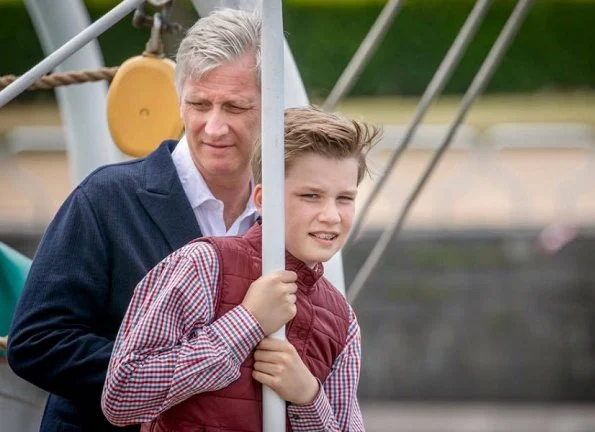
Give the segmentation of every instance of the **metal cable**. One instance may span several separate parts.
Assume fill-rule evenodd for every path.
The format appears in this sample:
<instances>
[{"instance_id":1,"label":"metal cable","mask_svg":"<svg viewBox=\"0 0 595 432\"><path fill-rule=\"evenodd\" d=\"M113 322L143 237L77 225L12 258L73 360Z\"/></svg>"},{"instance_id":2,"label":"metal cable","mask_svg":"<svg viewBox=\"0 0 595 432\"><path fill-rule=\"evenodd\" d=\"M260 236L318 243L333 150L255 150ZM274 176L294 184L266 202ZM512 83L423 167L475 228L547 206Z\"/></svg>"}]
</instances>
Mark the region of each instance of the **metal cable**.
<instances>
[{"instance_id":1,"label":"metal cable","mask_svg":"<svg viewBox=\"0 0 595 432\"><path fill-rule=\"evenodd\" d=\"M402 1L400 0L391 0L382 10L377 19L340 77L329 95L323 104L323 109L327 111L332 111L338 103L352 87L370 58L375 51L380 42L399 11Z\"/></svg>"},{"instance_id":2,"label":"metal cable","mask_svg":"<svg viewBox=\"0 0 595 432\"><path fill-rule=\"evenodd\" d=\"M500 63L501 59L520 27L533 0L519 0L516 6L481 67L464 96L459 110L452 125L412 193L407 200L400 217L391 223L384 231L382 235L353 281L347 294L347 299L351 303L355 300L389 244L398 234L413 204L447 148L477 96L482 92Z\"/></svg>"},{"instance_id":3,"label":"metal cable","mask_svg":"<svg viewBox=\"0 0 595 432\"><path fill-rule=\"evenodd\" d=\"M52 70L77 51L82 47L106 31L132 11L144 1L142 0L123 0L115 6L115 7L53 52L7 87L0 91L0 107L2 107L39 80L42 76Z\"/></svg>"},{"instance_id":4,"label":"metal cable","mask_svg":"<svg viewBox=\"0 0 595 432\"><path fill-rule=\"evenodd\" d=\"M348 251L359 234L362 225L373 203L402 155L407 148L417 129L435 98L441 93L459 63L466 48L474 36L486 13L493 0L479 0L475 5L440 65L423 94L412 119L409 124L404 136L392 155L380 178L375 184L370 194L366 199L365 203L361 206L362 210L354 224L344 247L344 251Z\"/></svg>"}]
</instances>

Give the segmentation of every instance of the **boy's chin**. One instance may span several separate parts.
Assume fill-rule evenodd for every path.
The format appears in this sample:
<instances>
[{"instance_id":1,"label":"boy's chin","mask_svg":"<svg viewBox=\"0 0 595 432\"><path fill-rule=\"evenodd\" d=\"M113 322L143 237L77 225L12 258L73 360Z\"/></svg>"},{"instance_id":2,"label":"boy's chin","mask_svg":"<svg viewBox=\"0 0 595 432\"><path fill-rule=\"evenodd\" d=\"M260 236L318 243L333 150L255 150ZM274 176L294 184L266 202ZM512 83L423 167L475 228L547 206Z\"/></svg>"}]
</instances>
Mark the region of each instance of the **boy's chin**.
<instances>
[{"instance_id":1,"label":"boy's chin","mask_svg":"<svg viewBox=\"0 0 595 432\"><path fill-rule=\"evenodd\" d=\"M303 262L307 265L312 268L319 263L324 263L330 260L340 249L332 250L316 250L316 248L307 248L311 250L294 250L288 247L287 249L294 257Z\"/></svg>"},{"instance_id":2,"label":"boy's chin","mask_svg":"<svg viewBox=\"0 0 595 432\"><path fill-rule=\"evenodd\" d=\"M330 254L327 253L321 254L312 255L302 261L309 265L311 267L319 263L323 264L329 261L336 253L335 251L334 253Z\"/></svg>"}]
</instances>

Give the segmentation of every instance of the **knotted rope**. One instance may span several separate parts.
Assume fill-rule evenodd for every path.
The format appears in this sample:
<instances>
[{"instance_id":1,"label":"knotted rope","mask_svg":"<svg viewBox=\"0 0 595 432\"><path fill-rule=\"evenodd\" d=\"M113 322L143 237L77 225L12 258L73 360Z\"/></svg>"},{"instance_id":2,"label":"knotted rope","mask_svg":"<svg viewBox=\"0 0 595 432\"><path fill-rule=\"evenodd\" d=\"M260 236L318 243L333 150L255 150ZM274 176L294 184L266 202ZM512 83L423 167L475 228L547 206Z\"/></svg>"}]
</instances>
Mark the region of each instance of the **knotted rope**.
<instances>
[{"instance_id":1,"label":"knotted rope","mask_svg":"<svg viewBox=\"0 0 595 432\"><path fill-rule=\"evenodd\" d=\"M111 81L119 68L117 67L103 67L96 70L88 71L83 71L63 73L55 73L46 75L34 84L30 86L27 90L42 90L51 89L56 87L89 82L104 81ZM17 79L18 77L14 75L8 75L0 77L0 90L6 87Z\"/></svg>"}]
</instances>

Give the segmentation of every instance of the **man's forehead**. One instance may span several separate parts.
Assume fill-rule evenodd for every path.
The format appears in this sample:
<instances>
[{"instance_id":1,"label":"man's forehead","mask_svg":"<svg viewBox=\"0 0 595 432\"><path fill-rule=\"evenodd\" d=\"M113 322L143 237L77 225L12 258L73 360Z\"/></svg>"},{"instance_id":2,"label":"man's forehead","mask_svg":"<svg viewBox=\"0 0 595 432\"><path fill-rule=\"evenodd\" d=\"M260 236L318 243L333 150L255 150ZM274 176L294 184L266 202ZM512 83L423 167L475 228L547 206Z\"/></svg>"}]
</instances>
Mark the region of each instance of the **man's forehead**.
<instances>
[{"instance_id":1,"label":"man's forehead","mask_svg":"<svg viewBox=\"0 0 595 432\"><path fill-rule=\"evenodd\" d=\"M188 78L183 87L183 92L186 98L190 96L196 98L209 99L222 99L227 100L253 102L257 99L260 99L260 93L259 89L250 89L233 82L219 82L207 81L203 79L198 79Z\"/></svg>"},{"instance_id":2,"label":"man's forehead","mask_svg":"<svg viewBox=\"0 0 595 432\"><path fill-rule=\"evenodd\" d=\"M239 102L252 103L254 102L254 98L233 93L231 94L214 94L211 92L207 92L194 89L196 90L189 90L185 92L185 98L195 100L205 100L221 102Z\"/></svg>"},{"instance_id":3,"label":"man's forehead","mask_svg":"<svg viewBox=\"0 0 595 432\"><path fill-rule=\"evenodd\" d=\"M213 67L202 70L197 68L189 70L187 74L187 81L194 84L199 83L210 85L218 85L222 83L226 83L251 87L253 86L260 87L258 68L257 67L253 56L244 56L237 59L223 62Z\"/></svg>"},{"instance_id":4,"label":"man's forehead","mask_svg":"<svg viewBox=\"0 0 595 432\"><path fill-rule=\"evenodd\" d=\"M257 99L260 100L260 94L253 94L248 92L244 93L240 91L237 92L233 91L228 91L222 88L221 89L215 88L209 88L199 85L187 85L184 90L184 95L185 99L190 99L194 100L197 99L221 102L235 102L254 103Z\"/></svg>"}]
</instances>

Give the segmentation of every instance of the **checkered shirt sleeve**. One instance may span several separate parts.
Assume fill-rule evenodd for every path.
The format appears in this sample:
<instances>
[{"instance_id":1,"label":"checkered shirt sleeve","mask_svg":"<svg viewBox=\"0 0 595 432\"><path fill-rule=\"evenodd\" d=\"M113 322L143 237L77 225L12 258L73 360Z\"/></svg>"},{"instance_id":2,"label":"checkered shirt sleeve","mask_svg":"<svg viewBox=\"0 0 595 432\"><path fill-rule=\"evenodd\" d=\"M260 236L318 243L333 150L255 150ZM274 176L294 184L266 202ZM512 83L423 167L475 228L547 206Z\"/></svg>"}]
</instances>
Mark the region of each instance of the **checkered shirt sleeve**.
<instances>
[{"instance_id":1,"label":"checkered shirt sleeve","mask_svg":"<svg viewBox=\"0 0 595 432\"><path fill-rule=\"evenodd\" d=\"M348 330L346 346L334 362L330 375L322 386L318 394L311 403L304 405L288 405L288 413L293 431L307 432L365 431L357 396L357 387L359 380L361 361L361 339L359 326L354 312L350 307L350 324Z\"/></svg>"},{"instance_id":2,"label":"checkered shirt sleeve","mask_svg":"<svg viewBox=\"0 0 595 432\"><path fill-rule=\"evenodd\" d=\"M265 335L259 324L247 309L240 305L213 322L219 266L216 253L211 245L205 242L197 242L186 246L171 255L149 272L136 288L118 335L108 370L102 398L102 408L108 420L115 425L126 425L151 421L162 412L195 394L224 388L240 377L240 365Z\"/></svg>"}]
</instances>

